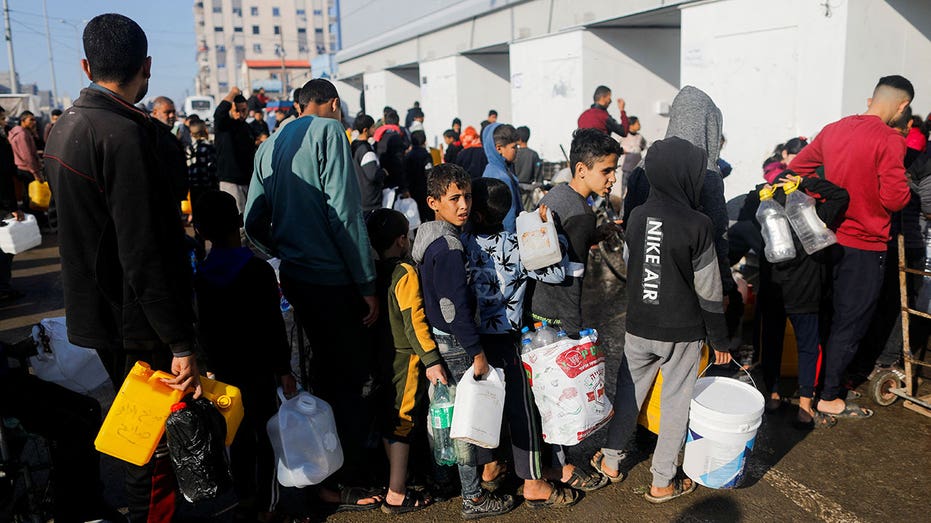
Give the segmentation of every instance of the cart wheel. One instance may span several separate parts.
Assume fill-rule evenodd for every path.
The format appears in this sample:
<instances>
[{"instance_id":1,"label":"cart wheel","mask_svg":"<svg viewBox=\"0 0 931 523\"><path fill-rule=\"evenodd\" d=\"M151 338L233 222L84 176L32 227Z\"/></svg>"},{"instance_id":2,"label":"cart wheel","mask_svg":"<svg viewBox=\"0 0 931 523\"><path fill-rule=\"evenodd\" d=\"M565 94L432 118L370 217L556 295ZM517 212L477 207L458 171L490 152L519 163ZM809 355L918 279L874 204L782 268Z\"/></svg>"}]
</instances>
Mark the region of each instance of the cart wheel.
<instances>
[{"instance_id":1,"label":"cart wheel","mask_svg":"<svg viewBox=\"0 0 931 523\"><path fill-rule=\"evenodd\" d=\"M870 383L870 392L873 400L880 406L888 406L893 404L899 397L889 390L903 386L903 385L896 373L889 371L874 377Z\"/></svg>"}]
</instances>

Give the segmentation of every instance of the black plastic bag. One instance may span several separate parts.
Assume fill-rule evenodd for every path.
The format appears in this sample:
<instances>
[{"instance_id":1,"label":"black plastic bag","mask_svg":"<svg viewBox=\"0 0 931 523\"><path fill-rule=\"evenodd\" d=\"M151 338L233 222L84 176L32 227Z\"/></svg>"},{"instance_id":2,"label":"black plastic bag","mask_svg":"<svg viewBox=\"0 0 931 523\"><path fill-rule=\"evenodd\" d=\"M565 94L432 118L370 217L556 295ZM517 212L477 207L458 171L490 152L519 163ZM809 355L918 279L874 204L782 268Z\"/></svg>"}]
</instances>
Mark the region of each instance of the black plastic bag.
<instances>
[{"instance_id":1,"label":"black plastic bag","mask_svg":"<svg viewBox=\"0 0 931 523\"><path fill-rule=\"evenodd\" d=\"M211 401L203 397L194 400L189 394L180 402L174 405L166 423L167 440L170 458L181 493L190 502L214 498L232 487L232 476L225 448L226 424L223 417Z\"/></svg>"}]
</instances>

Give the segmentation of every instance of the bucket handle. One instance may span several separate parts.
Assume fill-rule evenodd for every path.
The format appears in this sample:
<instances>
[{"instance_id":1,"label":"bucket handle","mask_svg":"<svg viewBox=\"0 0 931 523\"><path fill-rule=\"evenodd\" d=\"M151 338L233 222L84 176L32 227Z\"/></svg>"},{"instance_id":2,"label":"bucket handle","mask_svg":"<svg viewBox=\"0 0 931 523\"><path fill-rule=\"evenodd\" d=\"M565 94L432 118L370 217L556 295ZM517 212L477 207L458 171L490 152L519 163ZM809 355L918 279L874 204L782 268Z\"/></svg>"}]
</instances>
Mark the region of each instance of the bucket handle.
<instances>
[{"instance_id":1,"label":"bucket handle","mask_svg":"<svg viewBox=\"0 0 931 523\"><path fill-rule=\"evenodd\" d=\"M732 358L729 363L734 363L738 368L746 374L755 388L757 388L756 384L751 375L745 368ZM699 373L698 378L702 377L708 369L712 367L716 363L711 362Z\"/></svg>"}]
</instances>

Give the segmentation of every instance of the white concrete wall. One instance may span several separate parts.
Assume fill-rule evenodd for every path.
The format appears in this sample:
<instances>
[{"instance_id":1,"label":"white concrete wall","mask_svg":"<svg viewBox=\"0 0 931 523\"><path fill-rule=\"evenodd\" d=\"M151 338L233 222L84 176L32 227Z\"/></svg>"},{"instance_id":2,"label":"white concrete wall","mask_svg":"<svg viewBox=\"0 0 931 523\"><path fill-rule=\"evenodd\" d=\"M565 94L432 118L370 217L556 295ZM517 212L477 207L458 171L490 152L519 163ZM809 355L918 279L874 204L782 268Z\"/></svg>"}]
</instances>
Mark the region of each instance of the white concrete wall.
<instances>
[{"instance_id":1,"label":"white concrete wall","mask_svg":"<svg viewBox=\"0 0 931 523\"><path fill-rule=\"evenodd\" d=\"M419 82L416 82L418 75L416 69L400 71L378 71L364 74L363 78L367 112L377 121L381 116L383 108L388 105L394 108L399 114L403 125L407 107L411 107L413 102L420 100L420 89Z\"/></svg>"},{"instance_id":2,"label":"white concrete wall","mask_svg":"<svg viewBox=\"0 0 931 523\"><path fill-rule=\"evenodd\" d=\"M721 155L734 166L734 171L725 182L727 199L743 194L762 180L761 164L776 144L798 135L813 136L822 126L842 116L841 103L845 79L845 44L847 40L847 2L831 2L831 16L825 16L825 7L809 0L786 0L767 2L752 0L722 0L682 7L681 32L681 84L695 86L707 92L721 109L728 142ZM863 45L872 45L886 37L886 33L874 33Z\"/></svg>"},{"instance_id":3,"label":"white concrete wall","mask_svg":"<svg viewBox=\"0 0 931 523\"><path fill-rule=\"evenodd\" d=\"M572 132L576 127L578 117L582 110L590 105L591 94L584 84L583 43L584 31L572 31L534 39L515 42L510 47L511 99L512 120L515 125L527 125L531 131L530 147L534 149L547 161L561 161L563 157L560 147L561 143L568 153Z\"/></svg>"},{"instance_id":4,"label":"white concrete wall","mask_svg":"<svg viewBox=\"0 0 931 523\"><path fill-rule=\"evenodd\" d=\"M928 61L931 56L931 2L912 0L884 0L886 1L850 2L847 27L846 52L842 114L862 113L866 108L866 101L879 78L886 75L899 74L909 79L915 87L916 96L912 106L915 113L924 116L931 110L931 68Z\"/></svg>"},{"instance_id":5,"label":"white concrete wall","mask_svg":"<svg viewBox=\"0 0 931 523\"><path fill-rule=\"evenodd\" d=\"M459 115L459 83L458 62L464 59L460 56L451 56L435 60L420 63L420 73L423 79L421 86L421 107L425 114L424 125L428 143L432 146L438 142L442 144L442 133L451 126L452 120Z\"/></svg>"}]
</instances>

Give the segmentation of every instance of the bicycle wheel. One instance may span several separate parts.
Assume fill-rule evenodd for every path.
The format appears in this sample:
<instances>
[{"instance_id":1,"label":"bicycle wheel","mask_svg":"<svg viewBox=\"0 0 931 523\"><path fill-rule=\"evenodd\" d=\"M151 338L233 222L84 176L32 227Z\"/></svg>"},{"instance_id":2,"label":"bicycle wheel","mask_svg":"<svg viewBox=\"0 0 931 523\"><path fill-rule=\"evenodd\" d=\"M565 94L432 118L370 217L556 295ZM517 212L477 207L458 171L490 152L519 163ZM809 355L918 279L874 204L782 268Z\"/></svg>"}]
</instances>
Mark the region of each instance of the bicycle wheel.
<instances>
[{"instance_id":1,"label":"bicycle wheel","mask_svg":"<svg viewBox=\"0 0 931 523\"><path fill-rule=\"evenodd\" d=\"M623 282L627 282L627 267L624 258L624 240L623 236L620 232L616 232L598 244L599 249L602 261L615 276Z\"/></svg>"}]
</instances>

